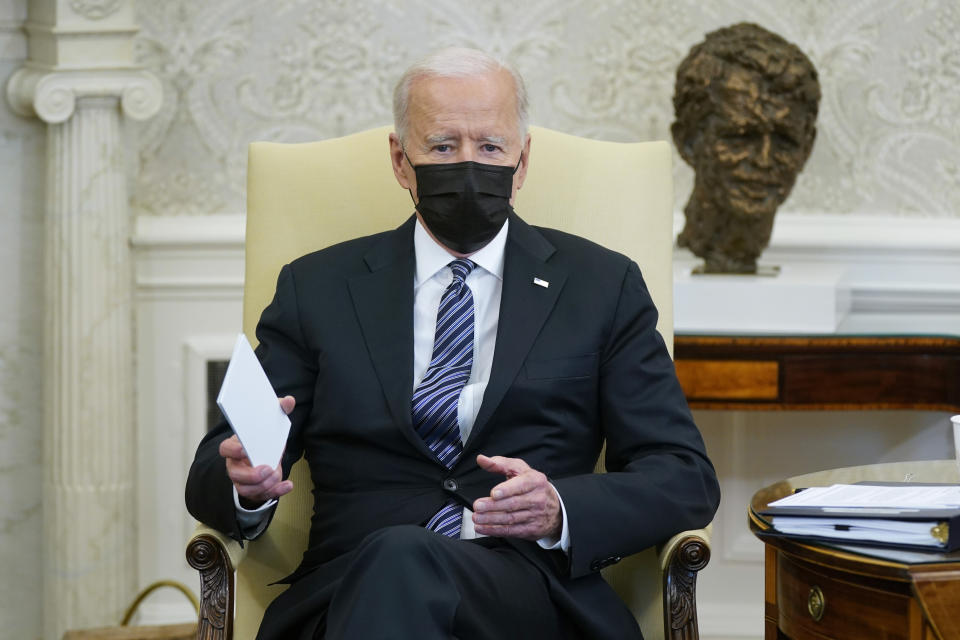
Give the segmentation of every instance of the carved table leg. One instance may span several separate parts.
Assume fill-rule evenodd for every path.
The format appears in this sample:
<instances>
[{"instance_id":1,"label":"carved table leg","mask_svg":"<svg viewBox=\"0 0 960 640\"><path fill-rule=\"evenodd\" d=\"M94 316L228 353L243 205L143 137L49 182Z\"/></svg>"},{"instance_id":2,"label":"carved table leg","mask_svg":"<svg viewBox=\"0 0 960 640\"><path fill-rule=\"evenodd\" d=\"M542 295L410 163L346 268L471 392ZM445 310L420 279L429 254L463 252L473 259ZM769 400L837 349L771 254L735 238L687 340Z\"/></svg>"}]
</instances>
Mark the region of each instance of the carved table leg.
<instances>
[{"instance_id":1,"label":"carved table leg","mask_svg":"<svg viewBox=\"0 0 960 640\"><path fill-rule=\"evenodd\" d=\"M684 539L675 547L664 575L664 590L668 600L666 609L668 618L665 622L665 637L669 640L698 640L699 636L696 611L696 580L698 572L706 566L710 557L710 549L702 538L692 536Z\"/></svg>"},{"instance_id":2,"label":"carved table leg","mask_svg":"<svg viewBox=\"0 0 960 640\"><path fill-rule=\"evenodd\" d=\"M200 610L196 636L197 640L233 640L234 574L227 554L219 542L210 536L201 534L194 538L188 545L186 554L188 563L201 574L201 595Z\"/></svg>"}]
</instances>

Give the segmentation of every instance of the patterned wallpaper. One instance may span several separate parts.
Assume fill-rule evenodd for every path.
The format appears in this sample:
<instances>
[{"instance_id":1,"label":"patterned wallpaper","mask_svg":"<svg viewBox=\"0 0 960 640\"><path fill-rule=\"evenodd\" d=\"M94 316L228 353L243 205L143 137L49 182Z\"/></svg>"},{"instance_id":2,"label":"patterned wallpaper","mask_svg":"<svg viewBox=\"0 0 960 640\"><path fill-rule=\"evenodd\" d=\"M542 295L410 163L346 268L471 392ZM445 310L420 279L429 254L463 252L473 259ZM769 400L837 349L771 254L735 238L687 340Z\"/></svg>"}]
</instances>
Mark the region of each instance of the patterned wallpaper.
<instances>
[{"instance_id":1,"label":"patterned wallpaper","mask_svg":"<svg viewBox=\"0 0 960 640\"><path fill-rule=\"evenodd\" d=\"M796 213L849 213L960 217L960 38L960 4L953 0L563 0L277 0L266 2L243 0L138 0L139 60L163 79L166 95L162 114L139 128L134 208L139 212L159 215L233 213L243 210L245 147L250 140L301 141L342 135L389 122L391 85L408 62L443 45L463 44L491 50L514 61L529 83L534 123L585 136L621 141L669 139L675 66L710 30L744 20L754 21L801 46L820 71L823 94L816 147L784 210ZM677 208L685 203L692 183L692 171L676 156Z\"/></svg>"}]
</instances>

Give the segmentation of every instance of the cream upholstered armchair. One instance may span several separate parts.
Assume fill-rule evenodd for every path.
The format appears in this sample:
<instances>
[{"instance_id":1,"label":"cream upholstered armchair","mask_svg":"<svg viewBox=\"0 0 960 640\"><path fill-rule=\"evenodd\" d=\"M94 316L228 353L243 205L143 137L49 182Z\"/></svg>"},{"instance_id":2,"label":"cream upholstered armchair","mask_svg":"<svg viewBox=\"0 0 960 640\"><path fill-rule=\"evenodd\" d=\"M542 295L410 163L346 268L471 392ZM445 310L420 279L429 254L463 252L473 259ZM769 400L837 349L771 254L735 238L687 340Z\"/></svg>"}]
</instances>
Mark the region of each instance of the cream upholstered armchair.
<instances>
[{"instance_id":1,"label":"cream upholstered armchair","mask_svg":"<svg viewBox=\"0 0 960 640\"><path fill-rule=\"evenodd\" d=\"M258 316L271 299L280 267L296 257L334 243L399 226L413 211L410 196L395 182L388 155L388 126L332 140L303 144L253 143L249 151L245 289L243 327L252 343ZM660 313L658 327L668 346L672 347L672 186L670 150L665 142L627 144L593 141L532 126L531 162L526 183L517 198L516 210L528 222L576 233L632 257L639 265ZM201 573L202 601L197 638L253 638L266 605L285 587L267 585L293 571L305 549L312 508L311 484L306 464L302 460L293 467L294 492L282 499L268 531L260 538L243 546L212 529L199 526L187 549L188 562ZM606 577L635 613L646 638L698 638L695 599L696 576L709 560L709 534L701 530L684 532L661 544L605 570Z\"/></svg>"}]
</instances>

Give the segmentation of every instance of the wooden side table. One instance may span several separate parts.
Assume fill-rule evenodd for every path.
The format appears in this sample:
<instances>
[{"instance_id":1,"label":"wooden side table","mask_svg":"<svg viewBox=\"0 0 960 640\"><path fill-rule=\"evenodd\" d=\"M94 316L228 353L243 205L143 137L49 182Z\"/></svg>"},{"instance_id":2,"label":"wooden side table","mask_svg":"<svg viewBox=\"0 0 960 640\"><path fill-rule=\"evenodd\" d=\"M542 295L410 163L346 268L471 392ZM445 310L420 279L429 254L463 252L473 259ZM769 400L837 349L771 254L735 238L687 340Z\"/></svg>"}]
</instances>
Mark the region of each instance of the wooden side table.
<instances>
[{"instance_id":1,"label":"wooden side table","mask_svg":"<svg viewBox=\"0 0 960 640\"><path fill-rule=\"evenodd\" d=\"M902 481L907 477L916 482L960 482L956 461L948 460L881 464L832 470L791 478L759 490L753 497L749 510L749 526L765 545L765 640L841 640L882 638L888 640L941 640L960 639L960 553L932 553L847 545L806 543L774 534L769 524L759 513L768 503L792 493L796 488L862 481Z\"/></svg>"},{"instance_id":2,"label":"wooden side table","mask_svg":"<svg viewBox=\"0 0 960 640\"><path fill-rule=\"evenodd\" d=\"M691 407L695 409L912 409L960 411L960 336L884 335L862 336L739 336L675 335L674 351L677 374Z\"/></svg>"}]
</instances>

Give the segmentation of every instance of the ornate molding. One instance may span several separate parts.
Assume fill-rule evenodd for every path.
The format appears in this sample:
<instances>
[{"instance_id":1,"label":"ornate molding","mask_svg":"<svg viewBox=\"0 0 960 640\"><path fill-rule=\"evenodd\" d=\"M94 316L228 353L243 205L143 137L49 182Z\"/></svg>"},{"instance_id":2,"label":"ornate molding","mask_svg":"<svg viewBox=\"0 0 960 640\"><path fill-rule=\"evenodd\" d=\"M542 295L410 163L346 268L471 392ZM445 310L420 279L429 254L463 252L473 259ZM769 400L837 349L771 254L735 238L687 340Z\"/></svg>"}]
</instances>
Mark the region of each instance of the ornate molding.
<instances>
[{"instance_id":1,"label":"ornate molding","mask_svg":"<svg viewBox=\"0 0 960 640\"><path fill-rule=\"evenodd\" d=\"M71 0L70 5L71 9L79 15L89 20L100 20L113 14L121 8L122 4L122 0Z\"/></svg>"},{"instance_id":2,"label":"ornate molding","mask_svg":"<svg viewBox=\"0 0 960 640\"><path fill-rule=\"evenodd\" d=\"M673 550L664 575L664 592L667 598L666 609L668 613L668 619L665 623L665 637L671 640L697 640L699 636L696 609L696 581L698 572L706 566L710 557L710 547L701 537L692 536L682 539Z\"/></svg>"},{"instance_id":3,"label":"ornate molding","mask_svg":"<svg viewBox=\"0 0 960 640\"><path fill-rule=\"evenodd\" d=\"M960 218L945 216L896 216L874 211L856 214L804 213L787 213L777 216L769 247L765 252L763 262L768 262L767 254L813 259L819 262L861 262L866 258L879 257L883 263L911 261L929 263L933 260L960 264L960 254L955 250L960 244ZM675 210L673 226L674 238L684 225L683 213Z\"/></svg>"},{"instance_id":4,"label":"ornate molding","mask_svg":"<svg viewBox=\"0 0 960 640\"><path fill-rule=\"evenodd\" d=\"M244 238L245 216L235 215L181 216L137 216L131 241L135 259L135 291L138 300L216 300L238 304L242 298L244 279Z\"/></svg>"},{"instance_id":5,"label":"ornate molding","mask_svg":"<svg viewBox=\"0 0 960 640\"><path fill-rule=\"evenodd\" d=\"M158 216L150 215L138 215L135 219L132 243L135 248L153 249L163 247L170 247L183 249L214 248L221 251L243 249L245 245L245 231L246 221L244 213L222 214L211 214L205 215Z\"/></svg>"},{"instance_id":6,"label":"ornate molding","mask_svg":"<svg viewBox=\"0 0 960 640\"><path fill-rule=\"evenodd\" d=\"M27 56L26 36L22 22L4 20L0 17L0 61L7 60L22 60Z\"/></svg>"},{"instance_id":7,"label":"ornate molding","mask_svg":"<svg viewBox=\"0 0 960 640\"><path fill-rule=\"evenodd\" d=\"M231 640L233 636L234 574L226 551L215 538L205 534L201 534L192 539L187 548L186 555L188 563L201 574L201 604L196 639L201 640Z\"/></svg>"},{"instance_id":8,"label":"ornate molding","mask_svg":"<svg viewBox=\"0 0 960 640\"><path fill-rule=\"evenodd\" d=\"M143 70L65 71L53 71L26 66L14 72L7 84L7 98L11 107L16 113L28 117L35 116L50 124L61 123L70 118L75 111L77 100L87 98L118 98L125 115L135 120L146 120L155 115L162 106L162 85L153 74Z\"/></svg>"}]
</instances>

